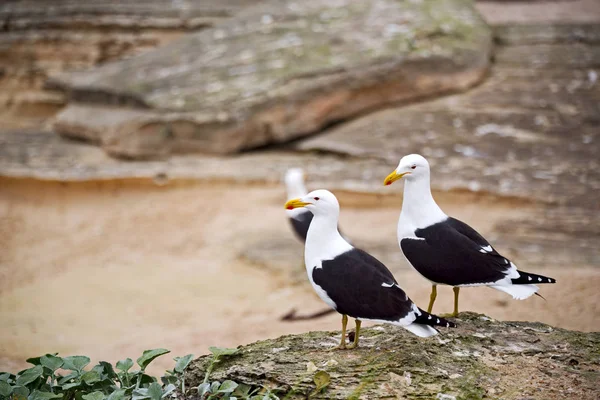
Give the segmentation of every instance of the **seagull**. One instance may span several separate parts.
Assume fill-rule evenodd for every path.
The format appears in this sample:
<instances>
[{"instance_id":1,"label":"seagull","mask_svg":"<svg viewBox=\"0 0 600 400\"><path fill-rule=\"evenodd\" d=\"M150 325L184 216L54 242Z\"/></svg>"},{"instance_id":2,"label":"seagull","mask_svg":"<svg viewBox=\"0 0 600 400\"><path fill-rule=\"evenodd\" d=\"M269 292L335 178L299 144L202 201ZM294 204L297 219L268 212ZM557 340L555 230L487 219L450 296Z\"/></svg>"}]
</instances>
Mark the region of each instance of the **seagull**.
<instances>
[{"instance_id":1,"label":"seagull","mask_svg":"<svg viewBox=\"0 0 600 400\"><path fill-rule=\"evenodd\" d=\"M388 323L400 326L421 337L428 337L438 333L434 326L454 327L453 323L419 309L400 287L390 271L379 261L368 253L354 247L341 236L338 230L338 224L340 209L337 198L328 190L315 190L300 198L290 200L284 205L287 210L306 208L312 212L314 216L309 228L305 245L305 263L309 281L320 298L328 305L342 315L342 336L340 344L336 349L354 348L358 346L361 321L369 321ZM353 343L346 346L346 329L349 316L355 319L356 329Z\"/></svg>"},{"instance_id":2,"label":"seagull","mask_svg":"<svg viewBox=\"0 0 600 400\"><path fill-rule=\"evenodd\" d=\"M313 215L308 209L304 208L285 210L293 230L295 234L302 242L306 242L306 237ZM287 170L284 178L287 192L287 199L289 199L301 197L307 194L307 192L304 181L304 171L300 168L291 168Z\"/></svg>"},{"instance_id":3,"label":"seagull","mask_svg":"<svg viewBox=\"0 0 600 400\"><path fill-rule=\"evenodd\" d=\"M464 286L488 286L511 295L515 299L524 300L540 290L536 284L555 283L555 279L518 270L514 263L498 253L486 239L468 225L461 221L446 215L436 203L432 196L430 188L430 168L426 159L419 154L411 154L402 158L397 168L385 178L384 185L389 185L405 176L405 182L402 209L398 223L397 234L400 249L407 260L417 272L432 283L432 289L428 311L431 312L437 295L436 285L440 284L453 286L454 296L454 310L451 316L458 316L458 301L460 288Z\"/></svg>"}]
</instances>

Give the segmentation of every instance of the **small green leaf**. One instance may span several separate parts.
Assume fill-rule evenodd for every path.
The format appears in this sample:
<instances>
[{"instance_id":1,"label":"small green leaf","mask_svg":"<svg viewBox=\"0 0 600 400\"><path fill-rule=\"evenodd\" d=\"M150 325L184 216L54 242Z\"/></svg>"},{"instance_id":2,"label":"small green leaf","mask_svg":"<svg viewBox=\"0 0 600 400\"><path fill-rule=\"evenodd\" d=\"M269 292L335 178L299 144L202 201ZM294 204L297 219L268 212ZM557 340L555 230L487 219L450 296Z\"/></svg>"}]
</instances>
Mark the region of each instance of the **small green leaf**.
<instances>
[{"instance_id":1,"label":"small green leaf","mask_svg":"<svg viewBox=\"0 0 600 400\"><path fill-rule=\"evenodd\" d=\"M209 382L204 382L198 386L198 393L201 399L204 396L205 394L210 393L210 388L211 386Z\"/></svg>"},{"instance_id":2,"label":"small green leaf","mask_svg":"<svg viewBox=\"0 0 600 400\"><path fill-rule=\"evenodd\" d=\"M69 390L69 389L80 386L81 384L81 382L72 382L74 383L70 383L62 385L63 392L64 391Z\"/></svg>"},{"instance_id":3,"label":"small green leaf","mask_svg":"<svg viewBox=\"0 0 600 400\"><path fill-rule=\"evenodd\" d=\"M126 391L125 389L119 389L113 392L109 395L107 400L121 400L125 399L125 395Z\"/></svg>"},{"instance_id":4,"label":"small green leaf","mask_svg":"<svg viewBox=\"0 0 600 400\"><path fill-rule=\"evenodd\" d=\"M243 398L247 398L251 393L251 391L252 387L248 385L239 383L237 387L234 394L241 396Z\"/></svg>"},{"instance_id":5,"label":"small green leaf","mask_svg":"<svg viewBox=\"0 0 600 400\"><path fill-rule=\"evenodd\" d=\"M315 374L313 379L316 385L316 391L318 392L325 388L325 387L329 385L330 381L330 376L327 372L323 371L319 371Z\"/></svg>"},{"instance_id":6,"label":"small green leaf","mask_svg":"<svg viewBox=\"0 0 600 400\"><path fill-rule=\"evenodd\" d=\"M28 397L28 400L46 400L62 398L64 396L61 394L55 394L48 392L43 392L38 390L34 390Z\"/></svg>"},{"instance_id":7,"label":"small green leaf","mask_svg":"<svg viewBox=\"0 0 600 400\"><path fill-rule=\"evenodd\" d=\"M209 351L216 357L233 355L237 353L238 353L239 349L235 348L224 348L211 346L210 348L209 346Z\"/></svg>"},{"instance_id":8,"label":"small green leaf","mask_svg":"<svg viewBox=\"0 0 600 400\"><path fill-rule=\"evenodd\" d=\"M62 367L63 363L63 359L62 358L55 355L50 354L46 354L46 355L41 357L40 360L41 365L49 369L50 371L54 372L61 367Z\"/></svg>"},{"instance_id":9,"label":"small green leaf","mask_svg":"<svg viewBox=\"0 0 600 400\"><path fill-rule=\"evenodd\" d=\"M142 355L142 356L137 359L137 363L143 371L153 360L162 355L169 353L170 351L165 349L159 348L161 349L145 350Z\"/></svg>"},{"instance_id":10,"label":"small green leaf","mask_svg":"<svg viewBox=\"0 0 600 400\"><path fill-rule=\"evenodd\" d=\"M28 388L24 386L14 386L12 389L13 393L12 396L13 400L26 400L30 392Z\"/></svg>"},{"instance_id":11,"label":"small green leaf","mask_svg":"<svg viewBox=\"0 0 600 400\"><path fill-rule=\"evenodd\" d=\"M175 376L173 375L169 375L167 376L163 376L162 375L161 380L164 385L170 384L174 384L178 383L179 379Z\"/></svg>"},{"instance_id":12,"label":"small green leaf","mask_svg":"<svg viewBox=\"0 0 600 400\"><path fill-rule=\"evenodd\" d=\"M12 388L8 383L4 381L0 381L0 397L8 397L12 392Z\"/></svg>"},{"instance_id":13,"label":"small green leaf","mask_svg":"<svg viewBox=\"0 0 600 400\"><path fill-rule=\"evenodd\" d=\"M162 388L160 384L156 382L154 382L149 385L148 390L148 396L149 396L151 400L161 400L162 396Z\"/></svg>"},{"instance_id":14,"label":"small green leaf","mask_svg":"<svg viewBox=\"0 0 600 400\"><path fill-rule=\"evenodd\" d=\"M26 359L26 363L27 362L34 365L34 366L39 365L41 365L40 359L42 358L40 357L32 357L34 358L30 358Z\"/></svg>"},{"instance_id":15,"label":"small green leaf","mask_svg":"<svg viewBox=\"0 0 600 400\"><path fill-rule=\"evenodd\" d=\"M173 384L168 384L163 390L162 396L160 397L164 398L166 397L174 391L177 387Z\"/></svg>"},{"instance_id":16,"label":"small green leaf","mask_svg":"<svg viewBox=\"0 0 600 400\"><path fill-rule=\"evenodd\" d=\"M63 368L66 369L81 372L85 366L87 366L90 362L90 358L86 356L70 356L64 358L63 361L64 361Z\"/></svg>"},{"instance_id":17,"label":"small green leaf","mask_svg":"<svg viewBox=\"0 0 600 400\"><path fill-rule=\"evenodd\" d=\"M98 367L103 367L103 371L106 375L108 378L115 379L117 378L117 375L114 370L112 364L105 361L100 361ZM102 375L102 373L100 370L99 373L100 371Z\"/></svg>"},{"instance_id":18,"label":"small green leaf","mask_svg":"<svg viewBox=\"0 0 600 400\"><path fill-rule=\"evenodd\" d=\"M10 373L6 372L0 372L0 381L3 381L7 382L11 380L14 380L14 376Z\"/></svg>"},{"instance_id":19,"label":"small green leaf","mask_svg":"<svg viewBox=\"0 0 600 400\"><path fill-rule=\"evenodd\" d=\"M77 372L73 372L69 374L63 377L62 377L58 380L58 384L61 385L62 385L69 382L70 380L75 378L78 377L78 373Z\"/></svg>"},{"instance_id":20,"label":"small green leaf","mask_svg":"<svg viewBox=\"0 0 600 400\"><path fill-rule=\"evenodd\" d=\"M81 378L86 384L90 385L101 380L100 374L96 371L92 370L84 373ZM92 400L94 399L89 399Z\"/></svg>"},{"instance_id":21,"label":"small green leaf","mask_svg":"<svg viewBox=\"0 0 600 400\"><path fill-rule=\"evenodd\" d=\"M231 393L236 389L238 385L236 382L229 380L225 380L220 386L218 390L218 392L223 393Z\"/></svg>"},{"instance_id":22,"label":"small green leaf","mask_svg":"<svg viewBox=\"0 0 600 400\"><path fill-rule=\"evenodd\" d=\"M175 357L174 359L176 362L176 366L175 364L174 370L179 373L183 373L193 358L195 356L192 354L188 354L188 355L181 357Z\"/></svg>"},{"instance_id":23,"label":"small green leaf","mask_svg":"<svg viewBox=\"0 0 600 400\"><path fill-rule=\"evenodd\" d=\"M146 374L142 374L141 377L140 381L142 385L150 384L154 382L156 382L156 378Z\"/></svg>"},{"instance_id":24,"label":"small green leaf","mask_svg":"<svg viewBox=\"0 0 600 400\"><path fill-rule=\"evenodd\" d=\"M93 384L92 388L97 391L101 391L104 393L110 393L117 389L118 387L112 379L106 377L100 381Z\"/></svg>"},{"instance_id":25,"label":"small green leaf","mask_svg":"<svg viewBox=\"0 0 600 400\"><path fill-rule=\"evenodd\" d=\"M24 371L17 377L16 381L17 385L24 386L34 381L38 378L43 375L43 368L41 365L37 365L31 368Z\"/></svg>"},{"instance_id":26,"label":"small green leaf","mask_svg":"<svg viewBox=\"0 0 600 400\"><path fill-rule=\"evenodd\" d=\"M85 400L103 400L105 397L104 393L103 393L99 391L95 391L93 392L88 394L82 395L82 399Z\"/></svg>"},{"instance_id":27,"label":"small green leaf","mask_svg":"<svg viewBox=\"0 0 600 400\"><path fill-rule=\"evenodd\" d=\"M122 360L117 362L116 367L117 369L121 371L126 372L133 367L134 363L133 363L132 359L128 358L124 360Z\"/></svg>"},{"instance_id":28,"label":"small green leaf","mask_svg":"<svg viewBox=\"0 0 600 400\"><path fill-rule=\"evenodd\" d=\"M211 393L217 393L217 392L219 388L221 383L219 381L215 381L211 383L210 389Z\"/></svg>"},{"instance_id":29,"label":"small green leaf","mask_svg":"<svg viewBox=\"0 0 600 400\"><path fill-rule=\"evenodd\" d=\"M133 391L132 396L132 400L141 400L150 398L150 396L148 394L148 388L141 388Z\"/></svg>"}]
</instances>

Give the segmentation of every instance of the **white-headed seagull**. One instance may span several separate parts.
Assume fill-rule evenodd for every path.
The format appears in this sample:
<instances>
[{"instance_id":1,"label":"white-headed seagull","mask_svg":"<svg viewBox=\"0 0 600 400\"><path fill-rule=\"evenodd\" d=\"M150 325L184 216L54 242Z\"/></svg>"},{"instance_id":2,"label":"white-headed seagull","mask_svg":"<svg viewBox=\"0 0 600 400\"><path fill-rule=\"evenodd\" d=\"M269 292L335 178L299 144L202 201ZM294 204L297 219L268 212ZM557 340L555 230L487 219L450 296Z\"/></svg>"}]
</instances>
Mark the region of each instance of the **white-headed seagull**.
<instances>
[{"instance_id":1,"label":"white-headed seagull","mask_svg":"<svg viewBox=\"0 0 600 400\"><path fill-rule=\"evenodd\" d=\"M342 337L339 349L358 347L361 321L372 321L388 323L400 326L421 337L428 337L438 333L434 326L451 327L453 323L419 309L399 286L392 274L383 264L369 254L354 247L341 236L338 230L338 223L340 210L338 201L332 193L326 190L316 190L296 199L289 200L284 207L289 210L304 208L310 210L314 216L308 231L305 246L305 264L309 279L314 289L323 301L342 315ZM347 346L345 337L348 316L355 318L356 330L353 343Z\"/></svg>"},{"instance_id":2,"label":"white-headed seagull","mask_svg":"<svg viewBox=\"0 0 600 400\"><path fill-rule=\"evenodd\" d=\"M306 242L306 237L313 215L307 208L299 208L286 211L290 223L295 234L302 242ZM298 168L291 168L286 171L285 178L285 182L288 200L305 196L307 192L304 181L304 173L302 169Z\"/></svg>"},{"instance_id":3,"label":"white-headed seagull","mask_svg":"<svg viewBox=\"0 0 600 400\"><path fill-rule=\"evenodd\" d=\"M432 289L428 311L431 312L437 294L436 285L441 284L453 286L454 296L454 316L458 315L458 299L461 286L488 286L507 293L517 299L526 299L538 291L537 284L548 283L556 283L555 279L518 270L516 266L507 258L499 254L485 238L467 224L446 215L436 203L432 196L430 188L430 167L426 159L418 154L411 154L402 158L397 168L385 178L384 184L389 185L403 177L405 181L402 209L398 223L397 234L400 249L410 264L424 277L432 283Z\"/></svg>"}]
</instances>

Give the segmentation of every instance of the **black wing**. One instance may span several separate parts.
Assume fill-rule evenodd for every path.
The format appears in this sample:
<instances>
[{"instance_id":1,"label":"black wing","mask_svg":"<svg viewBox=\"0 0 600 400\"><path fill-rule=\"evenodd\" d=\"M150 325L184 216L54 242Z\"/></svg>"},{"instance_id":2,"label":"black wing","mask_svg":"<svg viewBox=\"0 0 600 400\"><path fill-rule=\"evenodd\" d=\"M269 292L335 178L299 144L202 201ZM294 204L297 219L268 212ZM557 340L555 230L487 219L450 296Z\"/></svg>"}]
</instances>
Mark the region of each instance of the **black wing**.
<instances>
[{"instance_id":1,"label":"black wing","mask_svg":"<svg viewBox=\"0 0 600 400\"><path fill-rule=\"evenodd\" d=\"M384 278L388 279L387 283L388 282L392 282L398 284L390 270L380 261L370 254L358 248L355 248L351 251L354 253L352 256L360 259L363 263L367 264L371 267L376 269Z\"/></svg>"},{"instance_id":2,"label":"black wing","mask_svg":"<svg viewBox=\"0 0 600 400\"><path fill-rule=\"evenodd\" d=\"M313 281L322 288L335 303L337 312L356 318L375 319L390 321L397 321L414 312L413 304L404 291L398 287L390 271L382 264L373 257L357 249L353 249L336 257L332 260L322 261L322 268L314 268L312 272Z\"/></svg>"},{"instance_id":3,"label":"black wing","mask_svg":"<svg viewBox=\"0 0 600 400\"><path fill-rule=\"evenodd\" d=\"M448 218L447 220L423 229L418 229L415 233L418 239L402 239L400 244L403 252L407 259L419 273L433 282L451 285L490 283L503 279L511 266L510 261L498 254L482 236L466 224L453 218Z\"/></svg>"},{"instance_id":4,"label":"black wing","mask_svg":"<svg viewBox=\"0 0 600 400\"><path fill-rule=\"evenodd\" d=\"M488 254L492 254L497 255L501 257L492 247L488 241L475 230L471 227L465 223L461 221L451 217L449 217L445 222L450 226L456 230L456 231L470 239L473 242L482 248L487 247L491 248L491 251L488 251Z\"/></svg>"},{"instance_id":5,"label":"black wing","mask_svg":"<svg viewBox=\"0 0 600 400\"><path fill-rule=\"evenodd\" d=\"M306 210L306 212L299 213L294 217L290 217L289 219L295 234L300 240L304 242L306 241L307 233L311 223L313 216L312 212Z\"/></svg>"}]
</instances>

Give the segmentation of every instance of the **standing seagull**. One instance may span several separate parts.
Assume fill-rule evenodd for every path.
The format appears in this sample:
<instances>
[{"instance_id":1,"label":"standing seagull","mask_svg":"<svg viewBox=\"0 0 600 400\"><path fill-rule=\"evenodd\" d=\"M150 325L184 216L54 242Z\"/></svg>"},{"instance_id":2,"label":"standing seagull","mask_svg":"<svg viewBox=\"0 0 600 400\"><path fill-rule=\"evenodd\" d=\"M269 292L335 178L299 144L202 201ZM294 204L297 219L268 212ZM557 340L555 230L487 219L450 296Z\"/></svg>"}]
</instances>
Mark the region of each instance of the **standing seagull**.
<instances>
[{"instance_id":1,"label":"standing seagull","mask_svg":"<svg viewBox=\"0 0 600 400\"><path fill-rule=\"evenodd\" d=\"M426 159L418 154L411 154L402 158L396 170L385 178L384 184L389 185L403 177L406 177L402 209L398 224L397 232L400 248L407 260L418 272L432 283L432 289L428 311L431 312L437 294L436 285L441 284L453 286L454 296L454 311L452 316L457 316L459 291L461 286L488 286L507 293L520 300L527 298L538 291L537 283L556 283L554 279L521 271L509 260L501 255L477 232L466 224L445 214L436 203L432 196L430 188L430 168Z\"/></svg>"},{"instance_id":2,"label":"standing seagull","mask_svg":"<svg viewBox=\"0 0 600 400\"><path fill-rule=\"evenodd\" d=\"M286 210L291 225L295 234L302 242L306 242L306 237L313 215L308 209L304 208ZM302 169L298 168L289 168L285 175L285 182L287 193L287 199L298 198L306 195L307 192L304 181L304 173Z\"/></svg>"},{"instance_id":3,"label":"standing seagull","mask_svg":"<svg viewBox=\"0 0 600 400\"><path fill-rule=\"evenodd\" d=\"M305 247L305 262L309 280L317 293L323 301L342 315L342 334L341 343L337 348L346 349L346 329L348 316L355 318L356 330L353 343L347 348L353 348L358 346L361 321L366 320L388 323L403 327L421 337L436 335L438 331L431 326L455 326L451 322L425 312L417 307L399 286L390 271L380 262L369 254L350 245L340 234L337 228L340 210L338 201L332 193L326 190L316 190L300 198L289 200L285 205L286 209L306 208L315 214L308 231Z\"/></svg>"}]
</instances>

